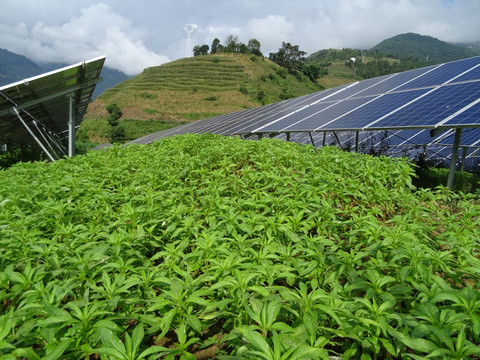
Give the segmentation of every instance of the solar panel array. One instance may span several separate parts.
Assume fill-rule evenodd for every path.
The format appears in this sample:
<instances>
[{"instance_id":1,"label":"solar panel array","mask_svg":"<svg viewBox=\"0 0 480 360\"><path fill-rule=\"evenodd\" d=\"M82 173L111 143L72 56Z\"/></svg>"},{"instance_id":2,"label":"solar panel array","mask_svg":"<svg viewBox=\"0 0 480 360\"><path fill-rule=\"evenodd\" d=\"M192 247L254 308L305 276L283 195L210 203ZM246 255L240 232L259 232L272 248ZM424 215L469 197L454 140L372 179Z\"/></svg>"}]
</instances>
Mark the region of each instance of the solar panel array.
<instances>
[{"instance_id":1,"label":"solar panel array","mask_svg":"<svg viewBox=\"0 0 480 360\"><path fill-rule=\"evenodd\" d=\"M0 144L11 142L33 142L32 136L21 122L15 112L17 110L28 126L40 139L46 139L50 136L55 136L59 138L67 137L68 124L70 109L69 95L73 97L73 116L78 127L90 101L96 84L101 80L99 76L105 61L105 56L83 62L4 86L0 88Z\"/></svg>"},{"instance_id":2,"label":"solar panel array","mask_svg":"<svg viewBox=\"0 0 480 360\"><path fill-rule=\"evenodd\" d=\"M452 138L445 138L445 133L437 132L435 138L431 136L430 129L445 130L459 128L469 129L462 138L461 146L471 146L469 158L479 153L473 146L480 145L480 56L370 79L265 106L206 119L148 136L133 142L146 143L162 137L186 133L202 133L207 132L225 135L239 135L246 138L256 138L264 136L277 137L302 143L311 143L315 146L330 145L338 145L344 147L367 148L388 148L392 156L403 154L410 155L426 147L433 148L436 142L453 142ZM433 151L447 159L451 151L451 146L447 143Z\"/></svg>"}]
</instances>

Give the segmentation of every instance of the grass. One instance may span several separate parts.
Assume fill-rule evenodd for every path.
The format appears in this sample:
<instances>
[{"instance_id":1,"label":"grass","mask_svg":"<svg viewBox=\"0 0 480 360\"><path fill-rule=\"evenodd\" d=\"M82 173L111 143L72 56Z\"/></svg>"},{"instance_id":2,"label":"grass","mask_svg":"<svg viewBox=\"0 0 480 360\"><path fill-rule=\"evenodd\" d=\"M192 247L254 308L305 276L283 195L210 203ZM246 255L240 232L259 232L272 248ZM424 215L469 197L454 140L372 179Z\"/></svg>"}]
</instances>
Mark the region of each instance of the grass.
<instances>
[{"instance_id":1,"label":"grass","mask_svg":"<svg viewBox=\"0 0 480 360\"><path fill-rule=\"evenodd\" d=\"M125 129L126 137L126 141L134 140L145 135L168 129L180 125L185 122L177 121L167 121L160 119L151 119L147 120L137 119L129 119L121 118L119 121L119 126L121 126ZM90 139L92 144L101 144L109 141L110 133L111 129L106 118L101 118L94 120L85 120L81 127L77 133L77 139L82 143Z\"/></svg>"}]
</instances>

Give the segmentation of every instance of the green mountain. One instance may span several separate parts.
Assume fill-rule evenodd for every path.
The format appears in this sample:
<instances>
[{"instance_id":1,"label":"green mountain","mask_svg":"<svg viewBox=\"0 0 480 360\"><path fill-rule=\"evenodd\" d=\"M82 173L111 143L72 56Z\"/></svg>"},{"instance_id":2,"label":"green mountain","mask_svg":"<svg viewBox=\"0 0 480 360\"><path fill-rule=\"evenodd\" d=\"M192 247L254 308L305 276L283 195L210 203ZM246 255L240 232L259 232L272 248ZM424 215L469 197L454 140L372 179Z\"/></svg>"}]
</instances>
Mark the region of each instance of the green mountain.
<instances>
[{"instance_id":1,"label":"green mountain","mask_svg":"<svg viewBox=\"0 0 480 360\"><path fill-rule=\"evenodd\" d=\"M480 41L475 41L477 42L473 42L461 43L457 44L458 46L466 48L472 51L477 55L480 55Z\"/></svg>"},{"instance_id":2,"label":"green mountain","mask_svg":"<svg viewBox=\"0 0 480 360\"><path fill-rule=\"evenodd\" d=\"M437 39L433 37L421 35L413 33L408 33L395 36L383 41L369 50L370 53L382 53L387 56L399 59L412 58L429 61L435 63L440 63L452 61L470 57L477 55L474 51L468 48L451 44Z\"/></svg>"},{"instance_id":3,"label":"green mountain","mask_svg":"<svg viewBox=\"0 0 480 360\"><path fill-rule=\"evenodd\" d=\"M40 74L42 71L40 67L32 61L24 56L13 53L5 49L0 49L0 86L6 85L27 78Z\"/></svg>"},{"instance_id":4,"label":"green mountain","mask_svg":"<svg viewBox=\"0 0 480 360\"><path fill-rule=\"evenodd\" d=\"M301 74L294 75L264 57L238 53L218 53L211 55L205 55L182 59L158 66L145 69L140 75L127 80L104 92L90 104L78 134L79 139L84 141L103 142L108 140L110 128L107 121L109 115L106 109L109 104L117 104L121 110L120 125L125 128L127 140L133 139L183 123L280 101L318 91L320 87Z\"/></svg>"}]
</instances>

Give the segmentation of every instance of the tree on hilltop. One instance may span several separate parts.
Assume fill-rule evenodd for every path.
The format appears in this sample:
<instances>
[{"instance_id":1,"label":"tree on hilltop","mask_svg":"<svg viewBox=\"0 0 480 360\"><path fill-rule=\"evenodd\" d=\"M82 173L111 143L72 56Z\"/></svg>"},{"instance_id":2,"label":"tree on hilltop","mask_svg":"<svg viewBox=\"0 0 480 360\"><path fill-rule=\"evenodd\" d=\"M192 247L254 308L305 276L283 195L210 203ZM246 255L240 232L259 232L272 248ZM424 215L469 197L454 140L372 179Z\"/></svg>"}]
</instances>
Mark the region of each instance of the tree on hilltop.
<instances>
[{"instance_id":1,"label":"tree on hilltop","mask_svg":"<svg viewBox=\"0 0 480 360\"><path fill-rule=\"evenodd\" d=\"M300 50L298 45L292 45L289 43L282 42L282 46L277 53L269 53L269 59L281 66L285 68L290 72L293 73L301 70L306 58L306 52Z\"/></svg>"}]
</instances>

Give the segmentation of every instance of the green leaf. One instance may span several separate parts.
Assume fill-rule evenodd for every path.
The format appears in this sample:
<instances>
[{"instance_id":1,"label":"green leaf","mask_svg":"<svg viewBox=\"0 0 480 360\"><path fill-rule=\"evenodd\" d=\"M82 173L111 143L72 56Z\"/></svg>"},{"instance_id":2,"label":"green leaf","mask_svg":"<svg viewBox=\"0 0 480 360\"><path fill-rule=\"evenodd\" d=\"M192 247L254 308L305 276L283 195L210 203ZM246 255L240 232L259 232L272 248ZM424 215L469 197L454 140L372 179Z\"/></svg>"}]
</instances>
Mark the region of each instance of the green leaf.
<instances>
[{"instance_id":1,"label":"green leaf","mask_svg":"<svg viewBox=\"0 0 480 360\"><path fill-rule=\"evenodd\" d=\"M425 353L429 353L434 351L439 348L433 343L427 340L418 338L417 339L411 338L407 336L405 336L399 339L399 340L411 349Z\"/></svg>"},{"instance_id":2,"label":"green leaf","mask_svg":"<svg viewBox=\"0 0 480 360\"><path fill-rule=\"evenodd\" d=\"M111 330L105 328L100 330L101 336L102 336L101 340L104 345L108 345L121 354L125 354L126 352L125 346L122 342Z\"/></svg>"},{"instance_id":3,"label":"green leaf","mask_svg":"<svg viewBox=\"0 0 480 360\"><path fill-rule=\"evenodd\" d=\"M202 331L202 324L201 322L196 316L192 315L187 315L186 318L186 323L198 333L201 333Z\"/></svg>"},{"instance_id":4,"label":"green leaf","mask_svg":"<svg viewBox=\"0 0 480 360\"><path fill-rule=\"evenodd\" d=\"M165 351L167 352L171 350L162 346L151 346L138 355L138 359L141 359L147 357L148 355L155 354L160 352Z\"/></svg>"},{"instance_id":5,"label":"green leaf","mask_svg":"<svg viewBox=\"0 0 480 360\"><path fill-rule=\"evenodd\" d=\"M70 345L73 341L73 339L63 339L59 344L55 346L54 350L49 352L46 356L41 359L44 360L56 360L60 358L61 358L64 353L69 347Z\"/></svg>"},{"instance_id":6,"label":"green leaf","mask_svg":"<svg viewBox=\"0 0 480 360\"><path fill-rule=\"evenodd\" d=\"M327 350L313 347L302 344L296 348L293 354L287 359L290 360L315 359L319 359L319 358L328 360L330 358Z\"/></svg>"},{"instance_id":7,"label":"green leaf","mask_svg":"<svg viewBox=\"0 0 480 360\"><path fill-rule=\"evenodd\" d=\"M175 308L173 308L164 316L160 322L160 323L162 330L160 334L159 333L158 338L160 338L164 337L166 333L170 330L170 327L171 323L177 312Z\"/></svg>"},{"instance_id":8,"label":"green leaf","mask_svg":"<svg viewBox=\"0 0 480 360\"><path fill-rule=\"evenodd\" d=\"M40 360L40 356L30 347L31 348L22 348L14 350L12 353L13 354L18 358L25 358L29 360Z\"/></svg>"},{"instance_id":9,"label":"green leaf","mask_svg":"<svg viewBox=\"0 0 480 360\"><path fill-rule=\"evenodd\" d=\"M6 338L10 332L15 323L13 319L13 306L8 313L4 315L0 316L0 340L2 340Z\"/></svg>"},{"instance_id":10,"label":"green leaf","mask_svg":"<svg viewBox=\"0 0 480 360\"><path fill-rule=\"evenodd\" d=\"M249 329L243 328L239 328L242 334L246 341L250 344L256 349L265 354L272 354L272 352L268 344L262 336L257 332Z\"/></svg>"},{"instance_id":11,"label":"green leaf","mask_svg":"<svg viewBox=\"0 0 480 360\"><path fill-rule=\"evenodd\" d=\"M144 337L144 329L142 324L138 324L135 328L132 334L132 342L133 348L135 351L136 352L139 348L142 341Z\"/></svg>"},{"instance_id":12,"label":"green leaf","mask_svg":"<svg viewBox=\"0 0 480 360\"><path fill-rule=\"evenodd\" d=\"M385 348L391 355L396 356L398 355L396 351L394 346L393 345L389 340L382 338L378 339L380 340L382 344Z\"/></svg>"}]
</instances>

